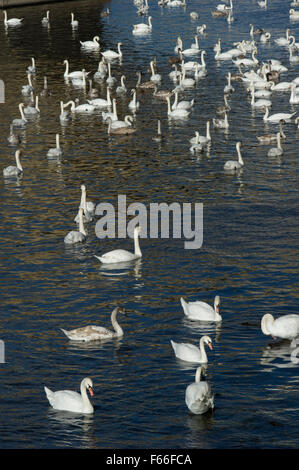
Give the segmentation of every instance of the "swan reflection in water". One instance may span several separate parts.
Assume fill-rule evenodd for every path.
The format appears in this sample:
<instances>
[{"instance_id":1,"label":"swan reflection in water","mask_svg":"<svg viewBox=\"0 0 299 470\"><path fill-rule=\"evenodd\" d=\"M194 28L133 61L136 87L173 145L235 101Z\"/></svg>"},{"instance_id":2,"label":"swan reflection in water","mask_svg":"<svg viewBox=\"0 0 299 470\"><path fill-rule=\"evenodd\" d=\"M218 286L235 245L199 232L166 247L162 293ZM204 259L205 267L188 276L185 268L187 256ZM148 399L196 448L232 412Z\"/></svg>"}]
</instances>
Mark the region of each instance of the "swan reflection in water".
<instances>
[{"instance_id":1,"label":"swan reflection in water","mask_svg":"<svg viewBox=\"0 0 299 470\"><path fill-rule=\"evenodd\" d=\"M279 368L287 368L298 367L299 352L295 351L299 348L299 342L297 348L291 343L287 340L281 340L280 342L274 343L269 344L263 351L261 359L259 364L266 366L271 366ZM264 369L267 371L269 369Z\"/></svg>"},{"instance_id":2,"label":"swan reflection in water","mask_svg":"<svg viewBox=\"0 0 299 470\"><path fill-rule=\"evenodd\" d=\"M65 411L50 409L47 414L50 430L55 436L60 435L59 441L61 448L70 445L74 438L77 438L79 428L80 430L80 447L85 448L96 448L98 444L94 435L94 414L86 415Z\"/></svg>"},{"instance_id":3,"label":"swan reflection in water","mask_svg":"<svg viewBox=\"0 0 299 470\"><path fill-rule=\"evenodd\" d=\"M133 261L115 263L111 264L104 264L100 265L99 271L102 275L109 276L123 276L128 274L132 271L134 275L135 279L140 279L142 276L141 270L142 262L141 258Z\"/></svg>"}]
</instances>

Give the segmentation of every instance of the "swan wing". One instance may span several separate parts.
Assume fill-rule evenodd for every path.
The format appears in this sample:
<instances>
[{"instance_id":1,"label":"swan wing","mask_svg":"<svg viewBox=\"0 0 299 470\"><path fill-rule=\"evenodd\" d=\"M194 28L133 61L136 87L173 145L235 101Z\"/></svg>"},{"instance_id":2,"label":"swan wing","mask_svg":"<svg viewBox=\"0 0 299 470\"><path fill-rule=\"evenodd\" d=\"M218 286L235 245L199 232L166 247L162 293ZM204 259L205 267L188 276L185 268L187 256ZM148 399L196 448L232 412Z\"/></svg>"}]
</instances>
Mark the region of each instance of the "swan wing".
<instances>
[{"instance_id":1,"label":"swan wing","mask_svg":"<svg viewBox=\"0 0 299 470\"><path fill-rule=\"evenodd\" d=\"M275 320L271 330L271 334L283 338L294 338L299 335L299 315L294 314L290 314L278 318Z\"/></svg>"},{"instance_id":2,"label":"swan wing","mask_svg":"<svg viewBox=\"0 0 299 470\"><path fill-rule=\"evenodd\" d=\"M189 385L186 390L185 398L186 404L190 411L195 414L202 414L209 410L209 409L214 407L214 398L211 389L210 385L206 382L201 382L195 383Z\"/></svg>"}]
</instances>

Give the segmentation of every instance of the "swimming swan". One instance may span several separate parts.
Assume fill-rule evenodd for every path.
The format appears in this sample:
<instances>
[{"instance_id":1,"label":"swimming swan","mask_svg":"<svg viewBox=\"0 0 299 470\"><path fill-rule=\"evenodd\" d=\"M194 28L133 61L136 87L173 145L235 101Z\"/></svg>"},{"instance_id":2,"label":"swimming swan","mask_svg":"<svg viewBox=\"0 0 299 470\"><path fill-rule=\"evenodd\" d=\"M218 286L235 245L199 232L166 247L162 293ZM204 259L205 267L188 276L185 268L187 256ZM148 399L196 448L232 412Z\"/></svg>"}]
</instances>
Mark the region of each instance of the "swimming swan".
<instances>
[{"instance_id":1,"label":"swimming swan","mask_svg":"<svg viewBox=\"0 0 299 470\"><path fill-rule=\"evenodd\" d=\"M214 301L214 308L205 302L199 301L190 302L186 302L182 297L180 300L185 314L190 320L213 321L218 322L223 320L219 313L220 299L219 295L216 295Z\"/></svg>"},{"instance_id":2,"label":"swimming swan","mask_svg":"<svg viewBox=\"0 0 299 470\"><path fill-rule=\"evenodd\" d=\"M110 339L123 337L124 333L116 318L118 313L125 314L125 310L121 307L117 307L112 311L111 318L111 322L114 329L113 331L106 328L94 325L89 325L85 327L82 327L71 330L66 330L61 328L61 330L70 340L77 341L87 342L92 341Z\"/></svg>"},{"instance_id":3,"label":"swimming swan","mask_svg":"<svg viewBox=\"0 0 299 470\"><path fill-rule=\"evenodd\" d=\"M266 109L265 113L263 117L263 120L268 122L271 123L275 123L280 121L281 120L287 121L291 119L296 113L297 112L291 113L277 113L270 116L269 115L269 109L267 106Z\"/></svg>"},{"instance_id":4,"label":"swimming swan","mask_svg":"<svg viewBox=\"0 0 299 470\"><path fill-rule=\"evenodd\" d=\"M192 344L186 343L177 343L172 340L171 341L172 346L176 357L182 360L192 362L207 363L208 361L207 355L205 349L205 344L207 344L212 351L212 341L210 337L205 335L201 337L199 344L200 348Z\"/></svg>"},{"instance_id":5,"label":"swimming swan","mask_svg":"<svg viewBox=\"0 0 299 470\"><path fill-rule=\"evenodd\" d=\"M57 132L56 137L56 147L54 148L50 148L47 153L47 156L50 157L59 157L63 155L63 151L61 147L60 146L59 135Z\"/></svg>"},{"instance_id":6,"label":"swimming swan","mask_svg":"<svg viewBox=\"0 0 299 470\"><path fill-rule=\"evenodd\" d=\"M123 53L122 55L121 49L122 43L120 42L118 42L117 46L118 52L112 51L114 50L108 50L100 53L106 58L104 59L113 59L122 57Z\"/></svg>"},{"instance_id":7,"label":"swimming swan","mask_svg":"<svg viewBox=\"0 0 299 470\"><path fill-rule=\"evenodd\" d=\"M7 26L14 26L21 25L23 20L23 18L19 19L20 18L12 18L8 20L7 18L7 14L6 10L3 11L4 15L4 24Z\"/></svg>"},{"instance_id":8,"label":"swimming swan","mask_svg":"<svg viewBox=\"0 0 299 470\"><path fill-rule=\"evenodd\" d=\"M195 381L187 386L185 393L185 402L188 408L192 413L196 415L200 415L205 413L209 410L214 408L214 396L210 384L206 381L200 381L201 378L202 368L203 367L199 366L196 371L195 377Z\"/></svg>"},{"instance_id":9,"label":"swimming swan","mask_svg":"<svg viewBox=\"0 0 299 470\"><path fill-rule=\"evenodd\" d=\"M74 412L76 413L91 414L95 411L87 395L87 389L92 397L94 395L93 388L93 384L91 379L87 377L81 381L80 390L80 395L78 392L67 390L58 391L54 392L45 386L44 387L45 392L50 404L54 409Z\"/></svg>"},{"instance_id":10,"label":"swimming swan","mask_svg":"<svg viewBox=\"0 0 299 470\"><path fill-rule=\"evenodd\" d=\"M99 36L94 36L92 41L83 41L85 42L80 41L81 47L89 49L93 49L96 50L100 49L100 47L99 40L100 40Z\"/></svg>"},{"instance_id":11,"label":"swimming swan","mask_svg":"<svg viewBox=\"0 0 299 470\"><path fill-rule=\"evenodd\" d=\"M117 263L132 261L138 259L142 257L142 255L139 244L139 234L141 230L140 226L136 226L134 230L134 254L126 250L120 249L115 250L108 252L101 256L93 255L98 259L104 264Z\"/></svg>"},{"instance_id":12,"label":"swimming swan","mask_svg":"<svg viewBox=\"0 0 299 470\"><path fill-rule=\"evenodd\" d=\"M186 109L180 108L176 108L178 109L171 110L170 99L168 95L166 98L166 99L168 107L168 115L170 118L177 119L184 119L189 117L190 111Z\"/></svg>"},{"instance_id":13,"label":"swimming swan","mask_svg":"<svg viewBox=\"0 0 299 470\"><path fill-rule=\"evenodd\" d=\"M20 160L21 150L17 149L15 153L16 166L11 165L3 169L3 176L6 177L10 177L19 176L22 174L23 170Z\"/></svg>"},{"instance_id":14,"label":"swimming swan","mask_svg":"<svg viewBox=\"0 0 299 470\"><path fill-rule=\"evenodd\" d=\"M64 241L65 244L72 244L84 242L86 239L86 232L84 228L83 217L83 208L79 208L79 231L75 230L71 231L65 236Z\"/></svg>"},{"instance_id":15,"label":"swimming swan","mask_svg":"<svg viewBox=\"0 0 299 470\"><path fill-rule=\"evenodd\" d=\"M283 154L283 150L281 144L281 135L279 131L276 135L277 141L277 147L274 147L270 149L269 150L267 154L267 155L272 157L273 156L279 156Z\"/></svg>"}]
</instances>

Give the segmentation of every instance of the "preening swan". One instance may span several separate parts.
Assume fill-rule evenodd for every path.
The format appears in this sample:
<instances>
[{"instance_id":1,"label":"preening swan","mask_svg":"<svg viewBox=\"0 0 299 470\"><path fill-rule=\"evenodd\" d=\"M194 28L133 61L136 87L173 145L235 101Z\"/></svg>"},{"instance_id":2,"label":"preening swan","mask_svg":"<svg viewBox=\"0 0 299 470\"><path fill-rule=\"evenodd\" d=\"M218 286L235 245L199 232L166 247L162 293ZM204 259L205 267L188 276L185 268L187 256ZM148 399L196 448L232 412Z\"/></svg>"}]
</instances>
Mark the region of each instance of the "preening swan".
<instances>
[{"instance_id":1,"label":"preening swan","mask_svg":"<svg viewBox=\"0 0 299 470\"><path fill-rule=\"evenodd\" d=\"M84 242L86 239L86 232L84 228L83 215L83 208L79 208L79 231L75 230L71 231L65 236L64 241L65 244L72 244Z\"/></svg>"},{"instance_id":2,"label":"preening swan","mask_svg":"<svg viewBox=\"0 0 299 470\"><path fill-rule=\"evenodd\" d=\"M62 148L60 146L59 135L57 132L56 137L56 147L54 148L50 148L47 153L47 156L50 157L58 157L62 156L63 152Z\"/></svg>"},{"instance_id":3,"label":"preening swan","mask_svg":"<svg viewBox=\"0 0 299 470\"><path fill-rule=\"evenodd\" d=\"M267 106L266 109L264 116L263 115L263 120L268 122L271 123L275 123L281 121L279 120L289 121L296 113L297 112L291 113L277 113L270 116L269 115L269 109Z\"/></svg>"},{"instance_id":4,"label":"preening swan","mask_svg":"<svg viewBox=\"0 0 299 470\"><path fill-rule=\"evenodd\" d=\"M281 144L281 136L279 131L276 135L277 141L277 147L272 148L268 151L267 155L270 156L279 156L283 154L283 150Z\"/></svg>"},{"instance_id":5,"label":"preening swan","mask_svg":"<svg viewBox=\"0 0 299 470\"><path fill-rule=\"evenodd\" d=\"M102 56L109 60L122 57L123 54L122 53L121 49L122 43L120 42L118 42L117 46L118 52L116 52L112 50L108 50L103 52L101 52Z\"/></svg>"},{"instance_id":6,"label":"preening swan","mask_svg":"<svg viewBox=\"0 0 299 470\"><path fill-rule=\"evenodd\" d=\"M139 234L141 229L140 226L136 226L134 230L134 254L126 250L120 249L114 250L106 253L101 256L93 255L98 259L105 264L115 263L119 263L131 261L138 259L142 257L142 255L139 244Z\"/></svg>"},{"instance_id":7,"label":"preening swan","mask_svg":"<svg viewBox=\"0 0 299 470\"><path fill-rule=\"evenodd\" d=\"M220 298L218 294L214 300L214 308L205 302L199 301L190 302L186 302L183 298L180 299L185 315L191 320L210 321L219 322L223 320L219 312L220 310Z\"/></svg>"},{"instance_id":8,"label":"preening swan","mask_svg":"<svg viewBox=\"0 0 299 470\"><path fill-rule=\"evenodd\" d=\"M213 349L212 345L212 341L210 337L205 335L201 337L199 344L200 348L192 344L186 343L177 343L172 340L171 341L172 346L176 357L182 360L192 362L207 363L208 361L207 355L205 349L205 344L207 344L211 350Z\"/></svg>"},{"instance_id":9,"label":"preening swan","mask_svg":"<svg viewBox=\"0 0 299 470\"><path fill-rule=\"evenodd\" d=\"M24 105L23 103L20 103L18 107L21 115L21 119L19 118L17 118L12 121L12 125L15 127L24 127L27 123L28 122L25 116L23 111Z\"/></svg>"},{"instance_id":10,"label":"preening swan","mask_svg":"<svg viewBox=\"0 0 299 470\"><path fill-rule=\"evenodd\" d=\"M12 177L19 176L22 174L23 170L22 166L20 162L20 155L22 154L20 149L17 149L15 153L16 166L11 165L3 169L3 176L6 177Z\"/></svg>"},{"instance_id":11,"label":"preening swan","mask_svg":"<svg viewBox=\"0 0 299 470\"><path fill-rule=\"evenodd\" d=\"M290 19L299 19L299 11L295 11L294 9L290 9L289 12ZM298 1L298 5L299 7L299 3Z\"/></svg>"},{"instance_id":12,"label":"preening swan","mask_svg":"<svg viewBox=\"0 0 299 470\"><path fill-rule=\"evenodd\" d=\"M125 314L125 309L121 307L117 307L112 311L111 318L111 322L114 329L113 331L106 328L94 325L89 325L85 327L82 327L71 330L60 329L70 340L76 341L87 342L92 341L109 339L116 338L121 338L124 334L123 330L117 321L116 316L120 313Z\"/></svg>"},{"instance_id":13,"label":"preening swan","mask_svg":"<svg viewBox=\"0 0 299 470\"><path fill-rule=\"evenodd\" d=\"M14 26L21 25L23 20L23 18L13 18L9 19L7 18L7 14L6 10L3 11L4 15L4 24L7 26Z\"/></svg>"},{"instance_id":14,"label":"preening swan","mask_svg":"<svg viewBox=\"0 0 299 470\"><path fill-rule=\"evenodd\" d=\"M58 391L54 392L45 386L44 387L45 392L50 404L54 409L59 410L68 411L76 413L91 414L95 411L87 395L87 389L92 397L94 395L93 388L93 384L91 379L87 377L83 379L80 385L80 395L78 392L67 390Z\"/></svg>"},{"instance_id":15,"label":"preening swan","mask_svg":"<svg viewBox=\"0 0 299 470\"><path fill-rule=\"evenodd\" d=\"M101 49L100 48L99 40L100 40L99 36L94 36L92 41L80 41L81 47L88 49L97 50Z\"/></svg>"},{"instance_id":16,"label":"preening swan","mask_svg":"<svg viewBox=\"0 0 299 470\"><path fill-rule=\"evenodd\" d=\"M275 339L277 338L275 337L292 340L299 336L299 315L295 314L290 314L279 317L276 319L270 314L266 314L262 317L261 324L261 328L262 332L266 335L271 335Z\"/></svg>"},{"instance_id":17,"label":"preening swan","mask_svg":"<svg viewBox=\"0 0 299 470\"><path fill-rule=\"evenodd\" d=\"M209 410L214 408L214 396L210 384L206 381L201 381L202 366L197 368L195 376L195 382L187 386L185 394L185 402L188 408L193 414L200 415L205 413Z\"/></svg>"},{"instance_id":18,"label":"preening swan","mask_svg":"<svg viewBox=\"0 0 299 470\"><path fill-rule=\"evenodd\" d=\"M230 160L225 163L224 168L226 170L237 170L243 167L244 166L244 162L242 157L240 149L241 145L241 142L237 142L236 147L238 157L238 161L236 161Z\"/></svg>"}]
</instances>

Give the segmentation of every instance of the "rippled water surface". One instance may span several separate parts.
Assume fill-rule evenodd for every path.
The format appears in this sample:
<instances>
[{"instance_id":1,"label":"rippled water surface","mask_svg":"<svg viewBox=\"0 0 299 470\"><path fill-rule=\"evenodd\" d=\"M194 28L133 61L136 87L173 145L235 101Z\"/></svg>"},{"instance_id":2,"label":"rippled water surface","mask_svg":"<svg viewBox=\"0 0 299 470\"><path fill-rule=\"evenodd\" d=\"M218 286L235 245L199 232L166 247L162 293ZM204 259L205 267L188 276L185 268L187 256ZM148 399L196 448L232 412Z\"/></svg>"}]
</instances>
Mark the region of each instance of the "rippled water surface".
<instances>
[{"instance_id":1,"label":"rippled water surface","mask_svg":"<svg viewBox=\"0 0 299 470\"><path fill-rule=\"evenodd\" d=\"M24 17L22 27L5 29L0 22L0 53L1 75L6 87L5 103L0 105L0 156L2 169L13 162L15 148L7 143L10 121L19 116L18 105L24 99L20 88L27 83L26 69L34 56L38 71L33 82L35 89L41 92L46 74L51 95L39 98L40 118L31 122L21 131L23 175L17 179L0 179L1 203L0 243L1 269L0 338L5 342L5 363L1 364L0 393L1 413L0 448L295 448L298 444L298 365L292 361L289 343L274 342L261 333L260 321L263 314L270 312L277 316L297 311L298 183L297 179L298 131L293 122L284 124L286 139L283 143L284 154L280 157L267 157L268 146L260 145L255 136L277 131L278 125L265 125L260 110L252 111L245 85L239 81L232 82L235 90L230 99L229 128L227 132L211 128L212 142L201 154L191 154L189 140L197 130L204 134L207 120L216 116L216 108L223 103L223 91L228 71L239 72L231 61L215 62L213 46L221 36L223 52L240 40L249 39L249 24L271 31L270 44L258 44L258 60L279 59L289 70L281 75L281 81L289 81L298 76L298 64L290 64L288 50L275 44L274 39L285 34L286 27L299 38L298 22L290 22L288 0L270 0L268 9L261 9L255 0L235 1L233 24L210 15L218 2L187 0L187 8L164 8L149 0L153 26L152 34L141 37L132 36L132 25L148 19L139 17L132 1L113 0L110 4L110 18L100 18L100 12L107 6L94 1L71 2L10 9L8 17ZM79 43L99 35L102 50L116 49L118 40L122 42L123 59L112 63L112 73L119 83L122 73L126 76L127 95L117 97L117 112L122 119L129 111L130 91L136 84L136 71L142 71L142 81L150 79L149 62L156 56L158 70L162 77L161 89L173 89L168 62L180 34L185 49L193 42L197 24L207 24L206 35L199 37L200 47L206 51L207 75L180 95L180 99L196 99L193 109L185 123L167 120L167 105L148 92L136 94L141 104L133 122L138 132L128 137L109 137L100 112L88 116L78 115L66 126L59 125L60 102L78 97L81 103L86 102L87 93L64 81L63 59L69 59L71 70L88 69L91 77L97 69L100 54L82 51ZM203 204L203 246L199 249L184 249L184 239L141 238L142 260L122 270L103 270L94 255L119 247L133 249L132 239L99 239L95 233L95 220L87 225L88 235L85 244L68 247L63 242L65 234L74 228L82 183L86 184L88 201L112 203L117 210L117 195L126 195L128 203L174 202ZM185 389L194 379L196 364L181 362L175 358L169 339L197 344L202 334L208 334L213 342L206 373L215 393L215 408L212 414L192 416L185 405ZM94 381L94 416L84 416L55 411L49 407L43 388L79 390L80 379L89 375ZM104 343L78 344L70 342L61 331L93 323L110 327L110 314L115 305L125 305L128 315L119 319L125 333L123 339ZM216 293L221 297L222 324L217 327L185 320L179 298L212 302ZM236 158L235 143L240 140L245 164L239 175L226 174L222 168L226 160ZM271 113L298 111L298 105L289 104L289 93L272 93ZM54 145L57 131L65 154L60 160L46 158L47 150ZM160 118L165 139L160 143L152 142ZM93 82L101 97L106 97L106 82ZM69 19L72 10L79 21L79 29L72 30ZM48 7L50 11L50 28L40 23ZM190 19L190 11L199 11L200 17L196 22Z\"/></svg>"}]
</instances>

